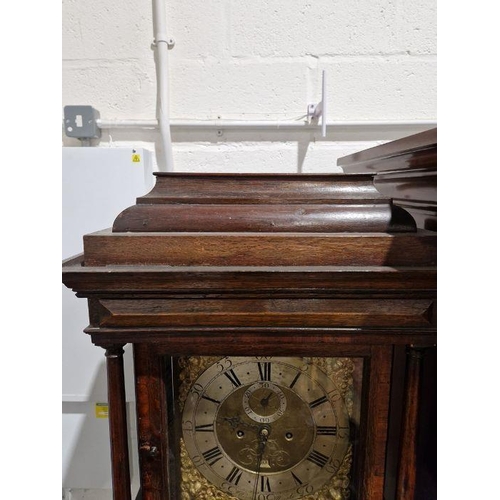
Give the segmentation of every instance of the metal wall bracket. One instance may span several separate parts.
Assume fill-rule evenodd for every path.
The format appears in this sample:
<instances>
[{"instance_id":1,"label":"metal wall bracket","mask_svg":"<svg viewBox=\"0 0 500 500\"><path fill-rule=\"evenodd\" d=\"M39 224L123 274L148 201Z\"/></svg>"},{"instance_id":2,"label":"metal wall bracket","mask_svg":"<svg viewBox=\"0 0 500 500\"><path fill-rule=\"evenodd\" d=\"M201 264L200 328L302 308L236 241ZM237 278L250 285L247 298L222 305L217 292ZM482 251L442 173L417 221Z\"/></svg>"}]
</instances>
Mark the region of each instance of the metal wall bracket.
<instances>
[{"instance_id":1,"label":"metal wall bracket","mask_svg":"<svg viewBox=\"0 0 500 500\"><path fill-rule=\"evenodd\" d=\"M69 137L77 138L81 140L86 140L98 138L101 136L101 130L96 123L100 116L98 111L91 106L85 105L71 105L64 107L64 127L66 135Z\"/></svg>"},{"instance_id":2,"label":"metal wall bracket","mask_svg":"<svg viewBox=\"0 0 500 500\"><path fill-rule=\"evenodd\" d=\"M326 73L323 69L322 76L322 97L320 102L316 104L309 104L307 108L307 118L309 123L313 123L318 121L321 116L322 133L322 137L326 137L326 115L327 111L326 88Z\"/></svg>"}]
</instances>

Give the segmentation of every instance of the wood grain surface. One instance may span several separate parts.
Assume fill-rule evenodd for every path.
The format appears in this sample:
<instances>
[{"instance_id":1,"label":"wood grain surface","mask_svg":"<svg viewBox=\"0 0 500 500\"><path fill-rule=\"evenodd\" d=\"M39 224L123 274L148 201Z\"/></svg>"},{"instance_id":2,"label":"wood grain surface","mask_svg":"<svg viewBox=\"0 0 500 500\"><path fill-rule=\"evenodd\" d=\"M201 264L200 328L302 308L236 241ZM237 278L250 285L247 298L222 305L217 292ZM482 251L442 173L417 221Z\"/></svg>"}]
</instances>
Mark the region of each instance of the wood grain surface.
<instances>
[{"instance_id":1,"label":"wood grain surface","mask_svg":"<svg viewBox=\"0 0 500 500\"><path fill-rule=\"evenodd\" d=\"M374 173L374 185L380 193L392 198L395 205L400 206L413 216L417 227L436 231L437 227L437 127L419 134L381 145L346 156L338 159L337 164L347 173Z\"/></svg>"},{"instance_id":2,"label":"wood grain surface","mask_svg":"<svg viewBox=\"0 0 500 500\"><path fill-rule=\"evenodd\" d=\"M436 264L436 233L421 231L414 233L389 234L385 233L366 234L360 233L229 233L112 233L106 230L84 236L85 265L96 266L110 265L147 264L179 266L236 266L240 265L253 266L319 266L338 265L367 266L431 266Z\"/></svg>"},{"instance_id":3,"label":"wood grain surface","mask_svg":"<svg viewBox=\"0 0 500 500\"><path fill-rule=\"evenodd\" d=\"M108 408L109 420L110 440L112 444L111 449L113 500L131 500L131 488L129 454L128 441L128 431L126 405L123 354L123 345L116 344L106 346L106 358L108 393Z\"/></svg>"},{"instance_id":4,"label":"wood grain surface","mask_svg":"<svg viewBox=\"0 0 500 500\"><path fill-rule=\"evenodd\" d=\"M257 326L280 327L415 327L427 328L432 327L431 300L350 299L245 299L203 300L197 301L181 299L105 299L100 301L102 308L100 315L100 326L109 328L148 327L205 327L216 326L235 327L239 326L250 327Z\"/></svg>"}]
</instances>

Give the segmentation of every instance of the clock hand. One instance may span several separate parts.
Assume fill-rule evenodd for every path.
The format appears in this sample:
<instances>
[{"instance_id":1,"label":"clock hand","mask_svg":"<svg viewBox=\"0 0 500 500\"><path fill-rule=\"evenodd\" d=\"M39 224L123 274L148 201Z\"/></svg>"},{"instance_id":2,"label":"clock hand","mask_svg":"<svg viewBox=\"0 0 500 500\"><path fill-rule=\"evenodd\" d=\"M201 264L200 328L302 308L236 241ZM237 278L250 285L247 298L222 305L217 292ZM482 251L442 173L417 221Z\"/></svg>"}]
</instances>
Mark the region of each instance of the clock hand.
<instances>
[{"instance_id":1,"label":"clock hand","mask_svg":"<svg viewBox=\"0 0 500 500\"><path fill-rule=\"evenodd\" d=\"M267 425L259 429L259 441L257 451L257 474L255 482L252 496L252 500L256 499L258 483L259 482L260 472L261 465L264 452L270 432L270 428Z\"/></svg>"},{"instance_id":2,"label":"clock hand","mask_svg":"<svg viewBox=\"0 0 500 500\"><path fill-rule=\"evenodd\" d=\"M274 393L271 391L267 397L262 399L261 399L260 403L262 407L266 408L268 405L269 401L271 397Z\"/></svg>"}]
</instances>

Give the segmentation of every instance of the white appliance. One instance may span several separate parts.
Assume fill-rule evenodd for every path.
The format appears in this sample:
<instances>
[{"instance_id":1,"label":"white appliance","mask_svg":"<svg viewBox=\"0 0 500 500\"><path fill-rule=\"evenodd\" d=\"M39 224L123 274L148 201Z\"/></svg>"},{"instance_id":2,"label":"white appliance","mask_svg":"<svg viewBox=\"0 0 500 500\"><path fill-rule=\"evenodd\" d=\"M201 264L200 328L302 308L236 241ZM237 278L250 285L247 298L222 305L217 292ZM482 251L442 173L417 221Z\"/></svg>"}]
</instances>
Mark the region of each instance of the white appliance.
<instances>
[{"instance_id":1,"label":"white appliance","mask_svg":"<svg viewBox=\"0 0 500 500\"><path fill-rule=\"evenodd\" d=\"M89 324L87 301L76 297L74 293L62 285L62 390L63 412L62 438L63 442L63 488L86 488L109 489L111 483L107 419L97 419L94 410L96 402L107 402L106 375L104 350L93 345L83 330ZM110 227L116 217L121 211L135 203L136 198L149 192L155 183L152 173L152 153L142 148L116 148L66 147L62 150L62 260L83 252L83 235ZM134 401L132 363L130 346L125 346L127 401Z\"/></svg>"}]
</instances>

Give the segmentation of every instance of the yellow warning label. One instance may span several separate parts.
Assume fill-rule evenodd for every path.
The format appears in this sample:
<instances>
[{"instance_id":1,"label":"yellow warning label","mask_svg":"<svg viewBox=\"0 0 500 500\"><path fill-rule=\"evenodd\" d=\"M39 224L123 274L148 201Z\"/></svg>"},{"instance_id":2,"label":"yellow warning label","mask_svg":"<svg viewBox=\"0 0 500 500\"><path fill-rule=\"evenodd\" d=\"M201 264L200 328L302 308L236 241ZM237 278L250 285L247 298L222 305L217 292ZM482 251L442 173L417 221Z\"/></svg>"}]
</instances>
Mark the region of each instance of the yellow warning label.
<instances>
[{"instance_id":1,"label":"yellow warning label","mask_svg":"<svg viewBox=\"0 0 500 500\"><path fill-rule=\"evenodd\" d=\"M135 162L136 163L141 161L141 158L140 154L132 154L132 162Z\"/></svg>"},{"instance_id":2,"label":"yellow warning label","mask_svg":"<svg viewBox=\"0 0 500 500\"><path fill-rule=\"evenodd\" d=\"M95 403L95 417L98 418L108 418L108 403Z\"/></svg>"}]
</instances>

